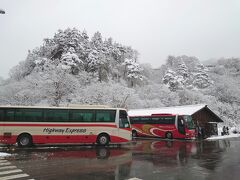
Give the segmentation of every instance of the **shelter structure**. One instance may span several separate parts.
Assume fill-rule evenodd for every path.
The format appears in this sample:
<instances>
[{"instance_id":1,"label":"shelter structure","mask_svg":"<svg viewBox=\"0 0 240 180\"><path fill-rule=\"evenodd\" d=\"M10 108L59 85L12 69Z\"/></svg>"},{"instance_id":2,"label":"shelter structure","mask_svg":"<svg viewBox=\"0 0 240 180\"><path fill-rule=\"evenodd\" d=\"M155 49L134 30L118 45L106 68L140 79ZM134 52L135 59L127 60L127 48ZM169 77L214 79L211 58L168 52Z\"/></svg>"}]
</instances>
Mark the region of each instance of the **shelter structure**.
<instances>
[{"instance_id":1,"label":"shelter structure","mask_svg":"<svg viewBox=\"0 0 240 180\"><path fill-rule=\"evenodd\" d=\"M190 115L192 118L196 126L198 126L205 129L205 135L208 137L212 135L217 135L218 131L217 124L223 122L223 120L217 115L205 104L198 104L196 105L177 106L171 107L154 108L146 109L137 109L135 110L133 109L129 111L134 113L135 116L139 115L143 116L145 115L147 116L153 114L167 114L186 115Z\"/></svg>"}]
</instances>

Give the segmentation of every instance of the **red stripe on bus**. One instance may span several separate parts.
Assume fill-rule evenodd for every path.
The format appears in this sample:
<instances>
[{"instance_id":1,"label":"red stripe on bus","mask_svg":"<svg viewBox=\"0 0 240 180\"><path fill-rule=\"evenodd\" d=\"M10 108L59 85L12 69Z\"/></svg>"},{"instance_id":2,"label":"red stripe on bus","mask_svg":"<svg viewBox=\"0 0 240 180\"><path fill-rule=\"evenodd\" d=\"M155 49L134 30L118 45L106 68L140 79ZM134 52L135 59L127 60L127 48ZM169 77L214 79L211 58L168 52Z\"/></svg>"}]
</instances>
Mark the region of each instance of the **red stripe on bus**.
<instances>
[{"instance_id":1,"label":"red stripe on bus","mask_svg":"<svg viewBox=\"0 0 240 180\"><path fill-rule=\"evenodd\" d=\"M39 126L37 127L46 126L53 126L66 127L64 126L71 127L88 127L86 126L95 127L93 126L98 127L111 127L115 128L117 127L116 125L106 124L48 124L44 123L46 124L0 124L0 126Z\"/></svg>"},{"instance_id":2,"label":"red stripe on bus","mask_svg":"<svg viewBox=\"0 0 240 180\"><path fill-rule=\"evenodd\" d=\"M56 144L60 143L61 144L65 144L70 143L75 144L80 143L78 144L87 143L96 143L97 139L97 135L32 135L32 139L34 144ZM16 143L17 137L18 136L14 135L10 137L8 137L0 136L0 143L7 144L12 144ZM130 141L126 139L121 137L115 136L111 136L110 134L110 143L118 143L127 142Z\"/></svg>"}]
</instances>

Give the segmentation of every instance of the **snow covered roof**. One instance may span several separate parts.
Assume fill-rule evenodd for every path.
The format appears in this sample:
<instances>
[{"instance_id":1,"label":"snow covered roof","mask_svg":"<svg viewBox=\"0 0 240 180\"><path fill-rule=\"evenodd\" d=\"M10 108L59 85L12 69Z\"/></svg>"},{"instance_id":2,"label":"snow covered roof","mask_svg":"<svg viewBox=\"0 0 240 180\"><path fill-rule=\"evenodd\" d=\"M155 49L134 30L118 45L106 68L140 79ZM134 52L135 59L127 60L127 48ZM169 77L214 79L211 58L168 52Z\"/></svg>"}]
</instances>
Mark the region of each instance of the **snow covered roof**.
<instances>
[{"instance_id":1,"label":"snow covered roof","mask_svg":"<svg viewBox=\"0 0 240 180\"><path fill-rule=\"evenodd\" d=\"M129 116L149 116L153 114L170 114L187 115L192 115L198 111L208 106L204 104L198 104L196 105L191 105L181 106L167 107L157 108L139 109L132 109L128 111Z\"/></svg>"}]
</instances>

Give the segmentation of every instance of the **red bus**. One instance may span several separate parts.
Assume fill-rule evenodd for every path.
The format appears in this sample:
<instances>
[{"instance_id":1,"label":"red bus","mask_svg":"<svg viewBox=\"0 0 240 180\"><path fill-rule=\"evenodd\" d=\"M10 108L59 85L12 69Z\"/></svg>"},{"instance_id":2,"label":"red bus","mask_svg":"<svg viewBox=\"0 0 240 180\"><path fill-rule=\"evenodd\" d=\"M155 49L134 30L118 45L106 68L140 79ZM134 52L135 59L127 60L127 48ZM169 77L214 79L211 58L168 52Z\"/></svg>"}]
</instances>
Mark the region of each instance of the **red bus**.
<instances>
[{"instance_id":1,"label":"red bus","mask_svg":"<svg viewBox=\"0 0 240 180\"><path fill-rule=\"evenodd\" d=\"M100 145L107 145L110 143L121 143L130 141L132 138L129 120L127 113L125 109L104 107L105 106L89 106L55 107L16 106L0 106L0 144L18 144L18 146L25 147L31 146L34 144L61 144L84 143L89 144L96 143Z\"/></svg>"},{"instance_id":2,"label":"red bus","mask_svg":"<svg viewBox=\"0 0 240 180\"><path fill-rule=\"evenodd\" d=\"M154 137L172 139L172 138L187 139L194 139L196 135L195 132L195 128L194 124L190 115L165 114L134 115L134 110L128 112L130 117L130 121L132 128L132 133L133 137L138 137L136 136L143 137Z\"/></svg>"}]
</instances>

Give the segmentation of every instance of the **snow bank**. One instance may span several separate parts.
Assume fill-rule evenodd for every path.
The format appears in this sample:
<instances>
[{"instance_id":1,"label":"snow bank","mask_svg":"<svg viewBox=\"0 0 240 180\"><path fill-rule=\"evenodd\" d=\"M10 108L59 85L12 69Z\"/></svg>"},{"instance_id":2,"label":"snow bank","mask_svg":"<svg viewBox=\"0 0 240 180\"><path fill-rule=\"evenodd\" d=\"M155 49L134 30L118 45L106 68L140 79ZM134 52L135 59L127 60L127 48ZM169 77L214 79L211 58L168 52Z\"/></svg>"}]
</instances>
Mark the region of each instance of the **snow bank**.
<instances>
[{"instance_id":1,"label":"snow bank","mask_svg":"<svg viewBox=\"0 0 240 180\"><path fill-rule=\"evenodd\" d=\"M11 154L0 152L0 157L10 156Z\"/></svg>"},{"instance_id":2,"label":"snow bank","mask_svg":"<svg viewBox=\"0 0 240 180\"><path fill-rule=\"evenodd\" d=\"M230 136L231 134L235 134L240 133L240 127L229 127L229 132ZM221 126L219 127L218 128L218 134L220 137L223 130L221 129L224 127Z\"/></svg>"},{"instance_id":3,"label":"snow bank","mask_svg":"<svg viewBox=\"0 0 240 180\"><path fill-rule=\"evenodd\" d=\"M212 140L225 139L229 138L240 137L240 134L229 134L231 135L217 136L213 136L206 139L207 140Z\"/></svg>"}]
</instances>

